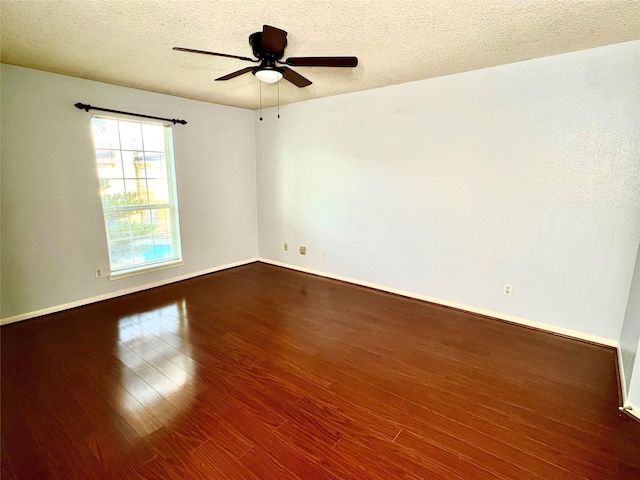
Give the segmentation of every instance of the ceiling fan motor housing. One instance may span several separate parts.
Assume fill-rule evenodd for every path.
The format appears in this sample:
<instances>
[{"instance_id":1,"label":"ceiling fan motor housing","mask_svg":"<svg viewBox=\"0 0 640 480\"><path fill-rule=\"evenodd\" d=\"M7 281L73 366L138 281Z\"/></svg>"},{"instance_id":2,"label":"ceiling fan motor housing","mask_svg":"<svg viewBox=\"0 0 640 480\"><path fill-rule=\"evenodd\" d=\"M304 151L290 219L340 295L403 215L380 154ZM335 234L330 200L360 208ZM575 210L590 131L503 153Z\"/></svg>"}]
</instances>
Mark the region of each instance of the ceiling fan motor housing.
<instances>
[{"instance_id":1,"label":"ceiling fan motor housing","mask_svg":"<svg viewBox=\"0 0 640 480\"><path fill-rule=\"evenodd\" d=\"M253 53L256 58L263 60L266 58L277 60L281 59L284 55L284 51L287 45L287 42L285 38L282 49L277 52L263 52L262 47L262 40L263 32L255 32L249 36L249 42L252 48Z\"/></svg>"}]
</instances>

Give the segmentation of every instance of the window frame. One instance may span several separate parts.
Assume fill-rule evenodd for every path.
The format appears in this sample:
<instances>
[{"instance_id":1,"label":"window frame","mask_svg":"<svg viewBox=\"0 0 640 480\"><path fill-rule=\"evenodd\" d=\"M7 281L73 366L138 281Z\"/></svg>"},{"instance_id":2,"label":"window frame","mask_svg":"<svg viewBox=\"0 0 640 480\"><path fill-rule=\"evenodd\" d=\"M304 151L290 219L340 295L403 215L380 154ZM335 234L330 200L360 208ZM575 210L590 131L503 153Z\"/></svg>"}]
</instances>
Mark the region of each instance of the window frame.
<instances>
[{"instance_id":1,"label":"window frame","mask_svg":"<svg viewBox=\"0 0 640 480\"><path fill-rule=\"evenodd\" d=\"M92 137L97 178L100 185L100 198L105 230L105 237L109 262L109 279L114 280L179 266L184 264L182 251L175 158L173 142L173 132L172 125L165 122L142 121L115 116L97 115L91 116ZM172 250L176 255L169 258L151 261L114 269L114 262L112 256L112 242L120 240L111 238L109 230L109 217L114 215L129 214L133 212L146 211L150 216L154 210L167 209L171 226L170 238ZM145 192L149 192L149 180L157 180L147 177L147 162L146 157L148 153L152 155L156 153L164 154L164 167L167 178L168 202L159 202L151 203L147 194L147 204L133 205L108 206L104 203L102 186L104 180L122 180L124 188L123 194L127 198L127 181L144 179ZM125 122L139 125L142 130L144 125L163 126L164 142L164 152L160 152L155 150L147 152L144 148L144 136L141 137L143 144L141 148L131 149L122 148L120 122ZM118 122L118 144L117 148L98 147L94 130L94 119L104 119ZM124 168L123 152L138 152L143 155L144 177L132 179L127 177ZM119 159L121 163L122 177L102 177L100 167L109 162L102 161L99 152L112 151L120 158L111 163L115 165ZM128 240L132 243L137 238L146 238L147 236L133 236L129 228L129 235L121 240ZM152 247L155 253L155 237L151 231ZM132 260L136 256L131 252Z\"/></svg>"}]
</instances>

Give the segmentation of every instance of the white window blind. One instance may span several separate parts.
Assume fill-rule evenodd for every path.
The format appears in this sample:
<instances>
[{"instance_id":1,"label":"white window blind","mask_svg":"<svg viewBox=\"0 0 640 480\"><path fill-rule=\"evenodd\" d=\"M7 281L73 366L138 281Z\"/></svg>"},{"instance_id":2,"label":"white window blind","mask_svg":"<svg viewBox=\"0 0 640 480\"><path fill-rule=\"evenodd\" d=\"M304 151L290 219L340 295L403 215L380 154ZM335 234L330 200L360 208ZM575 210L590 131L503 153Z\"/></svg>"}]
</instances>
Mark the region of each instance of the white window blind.
<instances>
[{"instance_id":1,"label":"white window blind","mask_svg":"<svg viewBox=\"0 0 640 480\"><path fill-rule=\"evenodd\" d=\"M93 115L92 123L96 157L109 254L111 274L117 276L181 262L182 258L180 242L179 223L171 127L162 124L137 122Z\"/></svg>"}]
</instances>

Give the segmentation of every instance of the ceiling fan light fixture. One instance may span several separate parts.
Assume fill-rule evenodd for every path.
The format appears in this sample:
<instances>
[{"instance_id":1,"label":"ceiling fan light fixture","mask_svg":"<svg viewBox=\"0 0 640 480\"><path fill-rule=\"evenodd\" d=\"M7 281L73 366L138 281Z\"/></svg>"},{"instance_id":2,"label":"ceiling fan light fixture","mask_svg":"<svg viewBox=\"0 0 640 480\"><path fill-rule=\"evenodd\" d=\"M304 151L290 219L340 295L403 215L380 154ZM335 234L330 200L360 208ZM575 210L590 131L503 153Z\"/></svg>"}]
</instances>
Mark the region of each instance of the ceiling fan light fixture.
<instances>
[{"instance_id":1,"label":"ceiling fan light fixture","mask_svg":"<svg viewBox=\"0 0 640 480\"><path fill-rule=\"evenodd\" d=\"M283 77L283 73L276 69L260 69L253 74L262 82L268 84L274 84L280 81Z\"/></svg>"}]
</instances>

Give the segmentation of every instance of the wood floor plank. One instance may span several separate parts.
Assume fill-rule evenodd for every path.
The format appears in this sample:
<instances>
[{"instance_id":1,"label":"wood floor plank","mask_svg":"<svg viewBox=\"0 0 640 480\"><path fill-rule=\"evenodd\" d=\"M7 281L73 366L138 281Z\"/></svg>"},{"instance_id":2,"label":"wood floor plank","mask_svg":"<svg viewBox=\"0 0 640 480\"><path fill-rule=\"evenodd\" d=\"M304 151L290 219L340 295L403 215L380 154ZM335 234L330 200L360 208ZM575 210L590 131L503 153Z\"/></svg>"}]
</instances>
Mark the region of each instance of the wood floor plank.
<instances>
[{"instance_id":1,"label":"wood floor plank","mask_svg":"<svg viewBox=\"0 0 640 480\"><path fill-rule=\"evenodd\" d=\"M326 478L565 479L640 479L640 423L618 412L616 350L432 304L264 264L256 263L26 321L0 327L1 393L1 476L8 479L67 479Z\"/></svg>"},{"instance_id":2,"label":"wood floor plank","mask_svg":"<svg viewBox=\"0 0 640 480\"><path fill-rule=\"evenodd\" d=\"M1 429L2 441L3 479L6 471L11 469L11 474L18 478L53 478L53 468L31 430L25 427L21 412L8 402L3 401L2 409L3 409ZM8 410L11 414L7 415Z\"/></svg>"},{"instance_id":3,"label":"wood floor plank","mask_svg":"<svg viewBox=\"0 0 640 480\"><path fill-rule=\"evenodd\" d=\"M205 464L207 469L216 472L214 478L244 480L260 480L247 468L245 468L241 462L237 461L237 457L230 455L229 451L224 448L220 442L212 440L209 441L195 449L189 456L197 462L201 462Z\"/></svg>"},{"instance_id":4,"label":"wood floor plank","mask_svg":"<svg viewBox=\"0 0 640 480\"><path fill-rule=\"evenodd\" d=\"M451 479L458 480L460 477L434 463L422 462L418 464L411 461L409 455L399 455L391 449L385 448L381 450L375 449L361 441L356 442L345 436L338 442L334 449L351 458L357 463L366 464L368 473L373 473L376 478L399 478L421 479L425 478L440 479Z\"/></svg>"},{"instance_id":5,"label":"wood floor plank","mask_svg":"<svg viewBox=\"0 0 640 480\"><path fill-rule=\"evenodd\" d=\"M334 473L339 478L366 478L386 480L386 477L382 478L376 475L368 463L354 462L350 455L343 455L341 452L321 441L314 435L288 421L275 430L274 434L290 444L295 448L304 453L318 464L322 466L327 470Z\"/></svg>"},{"instance_id":6,"label":"wood floor plank","mask_svg":"<svg viewBox=\"0 0 640 480\"><path fill-rule=\"evenodd\" d=\"M286 472L285 476L292 475L296 478L336 478L321 466L316 464L303 452L294 448L280 440L269 426L256 420L253 413L236 409L231 411L223 407L215 408L211 413L218 421L226 424L229 429L233 431L247 442L255 445L251 449L242 454L240 458L247 468L257 475L263 474L263 469L270 465L274 472ZM225 438L215 437L215 441L221 443L225 442Z\"/></svg>"},{"instance_id":7,"label":"wood floor plank","mask_svg":"<svg viewBox=\"0 0 640 480\"><path fill-rule=\"evenodd\" d=\"M257 478L269 480L301 480L301 478L290 471L283 466L274 459L265 454L259 447L255 447L241 457L239 461L242 466L251 472Z\"/></svg>"},{"instance_id":8,"label":"wood floor plank","mask_svg":"<svg viewBox=\"0 0 640 480\"><path fill-rule=\"evenodd\" d=\"M425 409L419 406L407 403L401 415L406 419L402 422L408 426L396 441L403 443L409 433L416 434L422 437L437 438L445 444L453 446L462 455L469 457L481 455L478 450L485 452L491 456L496 465L507 462L534 475L539 475L545 478L553 478L568 474L569 470L564 466L551 464L545 454L551 452L542 445L529 439L502 427L498 427L489 422L473 421L466 425L446 416ZM450 435L463 442L455 442L451 440ZM479 424L486 428L477 428ZM540 454L536 458L535 453ZM493 470L497 472L497 466ZM509 466L505 471L509 472Z\"/></svg>"},{"instance_id":9,"label":"wood floor plank","mask_svg":"<svg viewBox=\"0 0 640 480\"><path fill-rule=\"evenodd\" d=\"M502 479L524 478L537 479L546 478L528 471L514 464L498 455L493 454L466 442L455 435L451 435L435 430L431 431L425 430L418 435L408 430L402 430L395 443L416 452L420 452L433 446L445 449L451 453L469 461L477 467L485 468Z\"/></svg>"}]
</instances>

